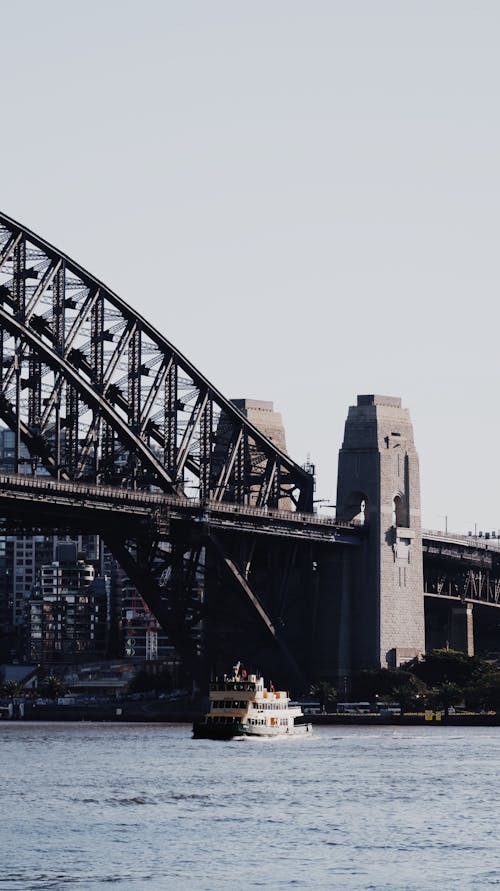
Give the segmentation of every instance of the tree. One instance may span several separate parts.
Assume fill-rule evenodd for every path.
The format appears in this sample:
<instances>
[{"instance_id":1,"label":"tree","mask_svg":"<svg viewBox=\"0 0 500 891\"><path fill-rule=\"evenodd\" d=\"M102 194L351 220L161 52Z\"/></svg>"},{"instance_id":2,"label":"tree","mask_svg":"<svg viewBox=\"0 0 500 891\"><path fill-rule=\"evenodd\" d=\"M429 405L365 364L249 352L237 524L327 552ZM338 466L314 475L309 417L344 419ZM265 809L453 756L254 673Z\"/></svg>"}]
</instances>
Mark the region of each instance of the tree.
<instances>
[{"instance_id":1,"label":"tree","mask_svg":"<svg viewBox=\"0 0 500 891\"><path fill-rule=\"evenodd\" d=\"M13 680L10 680L5 682L2 686L2 695L12 701L18 695L20 691L20 687L19 683Z\"/></svg>"},{"instance_id":2,"label":"tree","mask_svg":"<svg viewBox=\"0 0 500 891\"><path fill-rule=\"evenodd\" d=\"M434 707L444 707L445 716L448 716L450 707L462 701L463 697L463 691L459 685L448 681L444 681L433 690L432 697Z\"/></svg>"},{"instance_id":3,"label":"tree","mask_svg":"<svg viewBox=\"0 0 500 891\"><path fill-rule=\"evenodd\" d=\"M467 706L475 710L480 709L490 709L496 711L500 711L500 669L489 669L479 680L476 684L469 687L464 691L465 699Z\"/></svg>"},{"instance_id":4,"label":"tree","mask_svg":"<svg viewBox=\"0 0 500 891\"><path fill-rule=\"evenodd\" d=\"M393 690L393 697L395 701L399 703L402 714L409 712L420 711L425 705L428 691L422 683L412 683L411 681ZM416 681L417 679L410 677L412 681Z\"/></svg>"},{"instance_id":5,"label":"tree","mask_svg":"<svg viewBox=\"0 0 500 891\"><path fill-rule=\"evenodd\" d=\"M43 697L56 701L55 700L67 692L67 687L59 676L50 675L44 679L44 680L40 687L40 692Z\"/></svg>"},{"instance_id":6,"label":"tree","mask_svg":"<svg viewBox=\"0 0 500 891\"><path fill-rule=\"evenodd\" d=\"M434 650L425 655L421 660L415 660L410 665L408 670L430 687L448 682L464 687L471 685L478 681L485 669L484 663L476 657L469 657L464 652L442 648Z\"/></svg>"},{"instance_id":7,"label":"tree","mask_svg":"<svg viewBox=\"0 0 500 891\"><path fill-rule=\"evenodd\" d=\"M354 688L355 698L362 700L374 700L378 698L395 698L395 691L403 689L408 686L412 687L418 684L415 677L404 669L393 669L380 668L363 671L354 679Z\"/></svg>"},{"instance_id":8,"label":"tree","mask_svg":"<svg viewBox=\"0 0 500 891\"><path fill-rule=\"evenodd\" d=\"M337 699L337 691L330 682L323 680L311 686L310 693L318 699L320 705L321 711L325 711L327 706L335 706Z\"/></svg>"}]
</instances>

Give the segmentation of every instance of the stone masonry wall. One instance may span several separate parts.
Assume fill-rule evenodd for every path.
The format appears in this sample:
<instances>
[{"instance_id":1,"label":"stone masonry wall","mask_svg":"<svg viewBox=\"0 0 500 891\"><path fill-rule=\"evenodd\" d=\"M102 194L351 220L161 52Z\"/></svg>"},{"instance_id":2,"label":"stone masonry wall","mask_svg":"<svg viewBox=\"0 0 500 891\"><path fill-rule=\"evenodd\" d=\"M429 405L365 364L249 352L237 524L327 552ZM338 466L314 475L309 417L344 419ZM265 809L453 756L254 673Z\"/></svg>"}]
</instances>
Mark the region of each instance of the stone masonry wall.
<instances>
[{"instance_id":1,"label":"stone masonry wall","mask_svg":"<svg viewBox=\"0 0 500 891\"><path fill-rule=\"evenodd\" d=\"M339 473L337 499L337 515L344 518L365 520L367 535L352 591L351 632L353 643L353 669L377 665L393 667L425 650L424 609L419 468L409 411L401 407L401 400L395 397L359 396L357 405L350 408L346 424L344 441L339 457Z\"/></svg>"}]
</instances>

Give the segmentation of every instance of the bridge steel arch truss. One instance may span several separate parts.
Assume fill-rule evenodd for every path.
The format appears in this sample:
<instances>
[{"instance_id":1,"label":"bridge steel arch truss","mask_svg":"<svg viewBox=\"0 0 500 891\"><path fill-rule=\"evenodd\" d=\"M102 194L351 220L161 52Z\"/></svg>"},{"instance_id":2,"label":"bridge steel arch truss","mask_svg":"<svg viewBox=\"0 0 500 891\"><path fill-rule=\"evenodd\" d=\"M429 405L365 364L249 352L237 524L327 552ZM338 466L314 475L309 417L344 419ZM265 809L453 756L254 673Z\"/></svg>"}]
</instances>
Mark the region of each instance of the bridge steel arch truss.
<instances>
[{"instance_id":1,"label":"bridge steel arch truss","mask_svg":"<svg viewBox=\"0 0 500 891\"><path fill-rule=\"evenodd\" d=\"M278 449L205 379L201 373L141 316L81 267L17 223L0 214L0 416L16 434L15 472L21 471L26 461L22 454L21 442L27 447L32 463L41 463L56 479L83 480L141 488L154 486L166 492L181 495L197 493L195 497L277 507L284 497L304 511L312 508L312 481L309 475Z\"/></svg>"},{"instance_id":2,"label":"bridge steel arch truss","mask_svg":"<svg viewBox=\"0 0 500 891\"><path fill-rule=\"evenodd\" d=\"M312 512L313 478L281 451L241 414L168 340L106 286L61 252L10 218L0 214L0 418L15 434L11 468L15 473L48 474L55 480L84 484L116 486L136 491L160 491L175 496L277 509L284 506ZM109 544L148 603L157 608L163 602L163 614L158 617L187 662L200 650L191 629L199 626L199 611L193 610L193 592L199 588L205 560L204 547L188 536L161 542L158 537L134 541L108 529ZM214 551L247 601L255 598L242 571L218 543ZM272 627L269 617L262 620Z\"/></svg>"}]
</instances>

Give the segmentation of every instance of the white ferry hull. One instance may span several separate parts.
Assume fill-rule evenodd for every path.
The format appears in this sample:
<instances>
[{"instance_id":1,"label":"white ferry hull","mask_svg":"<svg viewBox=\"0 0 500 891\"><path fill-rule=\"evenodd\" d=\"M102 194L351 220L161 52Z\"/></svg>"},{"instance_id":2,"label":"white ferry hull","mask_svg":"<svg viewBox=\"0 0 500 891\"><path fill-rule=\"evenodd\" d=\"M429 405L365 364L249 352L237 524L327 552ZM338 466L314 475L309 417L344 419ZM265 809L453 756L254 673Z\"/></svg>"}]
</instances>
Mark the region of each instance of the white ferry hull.
<instances>
[{"instance_id":1,"label":"white ferry hull","mask_svg":"<svg viewBox=\"0 0 500 891\"><path fill-rule=\"evenodd\" d=\"M312 724L300 724L292 727L250 727L244 724L242 735L249 737L258 737L273 738L280 737L303 736L312 733Z\"/></svg>"}]
</instances>

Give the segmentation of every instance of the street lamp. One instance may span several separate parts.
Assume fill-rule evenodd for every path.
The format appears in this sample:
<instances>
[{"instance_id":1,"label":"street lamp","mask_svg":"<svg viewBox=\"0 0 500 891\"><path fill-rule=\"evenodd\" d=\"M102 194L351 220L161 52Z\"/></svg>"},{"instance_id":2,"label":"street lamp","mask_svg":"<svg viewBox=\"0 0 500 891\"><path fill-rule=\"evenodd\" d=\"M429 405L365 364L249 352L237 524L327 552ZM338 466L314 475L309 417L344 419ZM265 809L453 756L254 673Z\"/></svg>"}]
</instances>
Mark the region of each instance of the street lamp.
<instances>
[{"instance_id":1,"label":"street lamp","mask_svg":"<svg viewBox=\"0 0 500 891\"><path fill-rule=\"evenodd\" d=\"M441 519L442 518L445 519L445 534L449 533L448 532L448 515L439 515Z\"/></svg>"}]
</instances>

